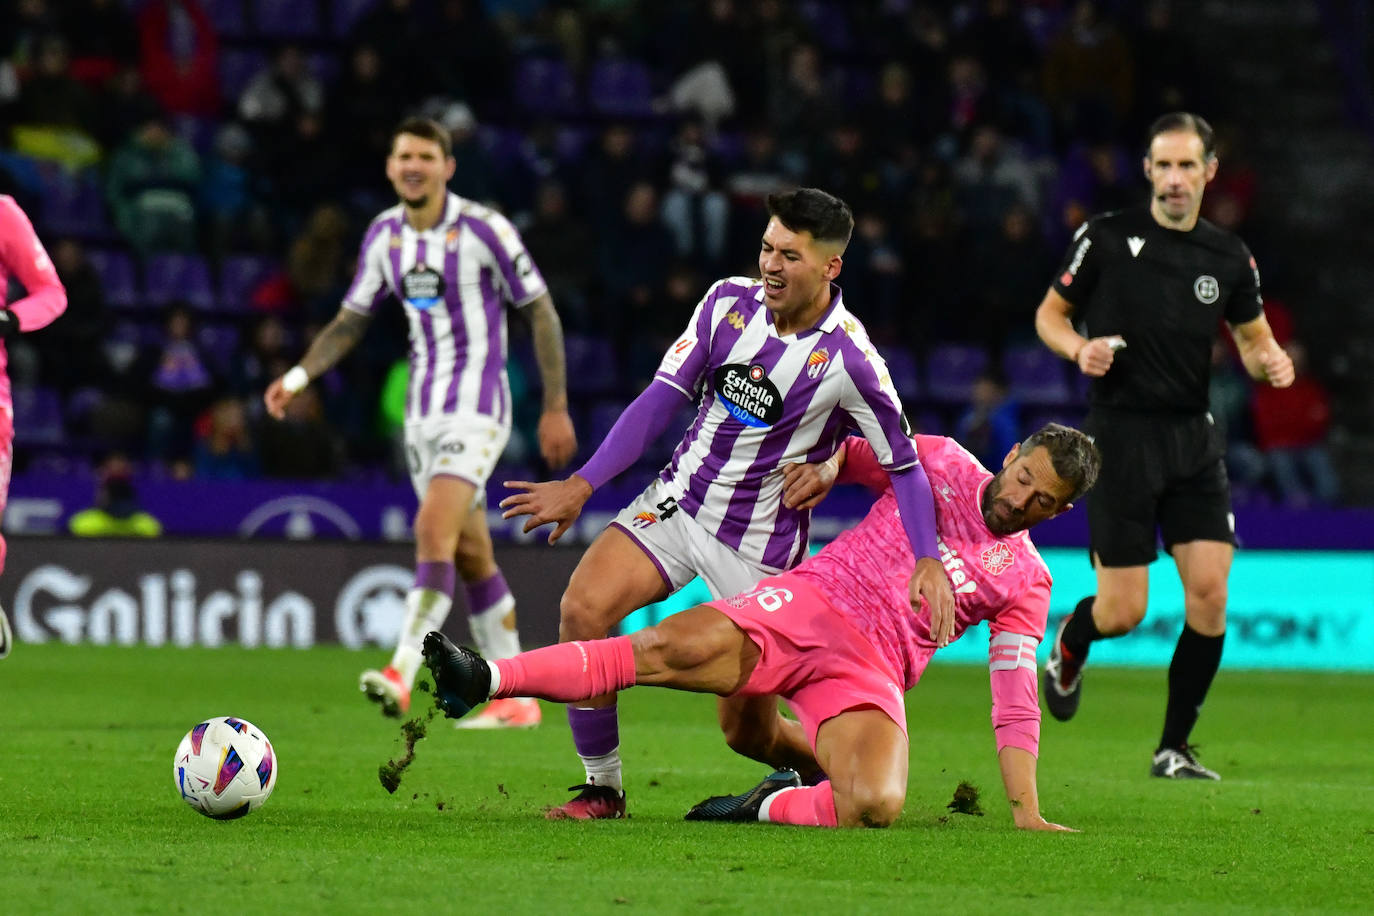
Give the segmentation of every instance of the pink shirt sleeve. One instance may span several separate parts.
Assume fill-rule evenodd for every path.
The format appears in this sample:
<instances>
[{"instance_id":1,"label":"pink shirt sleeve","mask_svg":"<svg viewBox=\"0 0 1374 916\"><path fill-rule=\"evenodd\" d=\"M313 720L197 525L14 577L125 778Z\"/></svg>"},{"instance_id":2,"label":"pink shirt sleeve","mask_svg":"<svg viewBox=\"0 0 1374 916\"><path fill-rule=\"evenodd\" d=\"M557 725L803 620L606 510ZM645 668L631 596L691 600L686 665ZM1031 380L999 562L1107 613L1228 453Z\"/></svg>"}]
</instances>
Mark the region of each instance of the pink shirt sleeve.
<instances>
[{"instance_id":1,"label":"pink shirt sleeve","mask_svg":"<svg viewBox=\"0 0 1374 916\"><path fill-rule=\"evenodd\" d=\"M990 630L989 662L992 703L991 717L998 751L1008 746L1022 748L1037 757L1041 719L1038 695L1036 651L1045 629L1050 593L1049 583L1042 579L1033 583L1010 605L989 622Z\"/></svg>"},{"instance_id":2,"label":"pink shirt sleeve","mask_svg":"<svg viewBox=\"0 0 1374 916\"><path fill-rule=\"evenodd\" d=\"M845 450L844 463L836 479L836 483L847 483L860 484L876 494L891 486L889 476L878 461L873 449L866 439L851 435L842 443Z\"/></svg>"},{"instance_id":3,"label":"pink shirt sleeve","mask_svg":"<svg viewBox=\"0 0 1374 916\"><path fill-rule=\"evenodd\" d=\"M36 235L28 218L15 202L7 197L0 197L0 260L21 282L27 291L27 295L9 305L9 310L16 316L21 331L28 332L47 326L65 310L67 303L66 292L46 251Z\"/></svg>"}]
</instances>

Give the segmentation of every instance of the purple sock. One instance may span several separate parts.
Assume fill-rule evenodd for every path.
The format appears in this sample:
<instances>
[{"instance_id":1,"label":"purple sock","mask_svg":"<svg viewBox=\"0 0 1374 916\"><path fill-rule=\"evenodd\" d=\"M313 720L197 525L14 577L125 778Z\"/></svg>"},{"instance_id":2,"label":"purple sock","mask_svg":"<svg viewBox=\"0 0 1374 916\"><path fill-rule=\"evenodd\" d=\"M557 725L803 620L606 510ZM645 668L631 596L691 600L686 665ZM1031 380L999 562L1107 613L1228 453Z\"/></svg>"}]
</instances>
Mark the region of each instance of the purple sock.
<instances>
[{"instance_id":1,"label":"purple sock","mask_svg":"<svg viewBox=\"0 0 1374 916\"><path fill-rule=\"evenodd\" d=\"M414 584L415 588L436 590L451 598L453 596L456 576L454 563L449 562L433 561L417 562Z\"/></svg>"},{"instance_id":2,"label":"purple sock","mask_svg":"<svg viewBox=\"0 0 1374 916\"><path fill-rule=\"evenodd\" d=\"M618 748L619 743L617 706L613 704L609 707L589 709L567 706L568 717L577 753L583 757L599 757L610 753Z\"/></svg>"},{"instance_id":3,"label":"purple sock","mask_svg":"<svg viewBox=\"0 0 1374 916\"><path fill-rule=\"evenodd\" d=\"M480 614L493 607L510 593L507 583L499 569L493 575L486 579L475 583L464 582L464 587L469 613L474 615Z\"/></svg>"}]
</instances>

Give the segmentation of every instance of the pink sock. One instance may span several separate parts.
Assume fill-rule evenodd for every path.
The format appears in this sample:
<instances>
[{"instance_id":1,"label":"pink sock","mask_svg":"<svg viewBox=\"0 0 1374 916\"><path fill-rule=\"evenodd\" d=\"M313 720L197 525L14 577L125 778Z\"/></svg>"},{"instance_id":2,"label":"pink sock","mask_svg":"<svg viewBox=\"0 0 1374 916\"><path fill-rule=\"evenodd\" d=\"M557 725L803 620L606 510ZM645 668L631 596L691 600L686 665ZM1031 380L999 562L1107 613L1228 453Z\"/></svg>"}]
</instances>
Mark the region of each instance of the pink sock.
<instances>
[{"instance_id":1,"label":"pink sock","mask_svg":"<svg viewBox=\"0 0 1374 916\"><path fill-rule=\"evenodd\" d=\"M624 689L635 684L635 662L630 636L622 636L598 640L569 642L525 652L511 658L488 661L499 671L499 684L493 698L516 697L536 697L559 702L573 702Z\"/></svg>"},{"instance_id":2,"label":"pink sock","mask_svg":"<svg viewBox=\"0 0 1374 916\"><path fill-rule=\"evenodd\" d=\"M813 826L837 827L837 817L831 783L827 780L815 786L806 786L781 790L766 800L762 819L774 823Z\"/></svg>"}]
</instances>

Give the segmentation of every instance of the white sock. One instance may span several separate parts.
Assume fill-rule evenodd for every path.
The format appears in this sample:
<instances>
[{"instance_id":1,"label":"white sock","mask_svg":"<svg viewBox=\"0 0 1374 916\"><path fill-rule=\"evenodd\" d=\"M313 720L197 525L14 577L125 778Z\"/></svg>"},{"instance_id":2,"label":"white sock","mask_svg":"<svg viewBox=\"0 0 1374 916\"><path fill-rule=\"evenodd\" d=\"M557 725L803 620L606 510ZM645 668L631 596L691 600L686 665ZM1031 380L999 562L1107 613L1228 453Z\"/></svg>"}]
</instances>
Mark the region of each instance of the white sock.
<instances>
[{"instance_id":1,"label":"white sock","mask_svg":"<svg viewBox=\"0 0 1374 916\"><path fill-rule=\"evenodd\" d=\"M520 653L518 633L514 626L514 613L515 602L512 595L507 594L490 607L469 615L470 630L479 651L486 659L510 658Z\"/></svg>"},{"instance_id":2,"label":"white sock","mask_svg":"<svg viewBox=\"0 0 1374 916\"><path fill-rule=\"evenodd\" d=\"M450 597L435 589L413 588L406 595L406 614L392 659L391 664L400 674L407 685L412 686L422 660L422 646L424 637L429 631L440 629L448 615L452 602Z\"/></svg>"},{"instance_id":3,"label":"white sock","mask_svg":"<svg viewBox=\"0 0 1374 916\"><path fill-rule=\"evenodd\" d=\"M618 792L623 790L622 781L622 766L618 747L607 754L593 757L582 756L588 783L611 788Z\"/></svg>"}]
</instances>

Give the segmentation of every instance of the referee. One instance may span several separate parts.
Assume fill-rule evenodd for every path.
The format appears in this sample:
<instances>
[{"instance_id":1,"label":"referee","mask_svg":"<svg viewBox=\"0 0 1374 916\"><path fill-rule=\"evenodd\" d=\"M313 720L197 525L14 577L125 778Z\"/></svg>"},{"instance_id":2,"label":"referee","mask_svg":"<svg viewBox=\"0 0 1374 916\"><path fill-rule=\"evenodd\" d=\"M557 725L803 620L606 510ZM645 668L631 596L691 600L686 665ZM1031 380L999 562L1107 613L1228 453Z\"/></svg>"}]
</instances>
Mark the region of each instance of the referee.
<instances>
[{"instance_id":1,"label":"referee","mask_svg":"<svg viewBox=\"0 0 1374 916\"><path fill-rule=\"evenodd\" d=\"M1124 635L1140 623L1147 610L1149 564L1156 559L1156 532L1175 561L1184 591L1186 621L1170 665L1164 731L1153 757L1151 775L1166 778L1220 779L1196 759L1188 740L1221 659L1226 619L1227 582L1235 545L1223 441L1208 412L1210 350L1221 320L1226 319L1249 375L1279 388L1293 384L1294 365L1275 340L1263 312L1257 266L1246 245L1236 236L1198 217L1204 190L1218 170L1212 127L1198 115L1174 112L1158 119L1149 129L1144 171L1153 188L1149 205L1093 216L1078 232L1036 315L1036 331L1045 344L1093 379L1085 431L1093 436L1103 458L1101 477L1087 504L1097 595L1083 598L1059 627L1045 671L1044 694L1050 713L1063 722L1075 714L1080 700L1083 668L1093 641Z\"/></svg>"}]
</instances>

